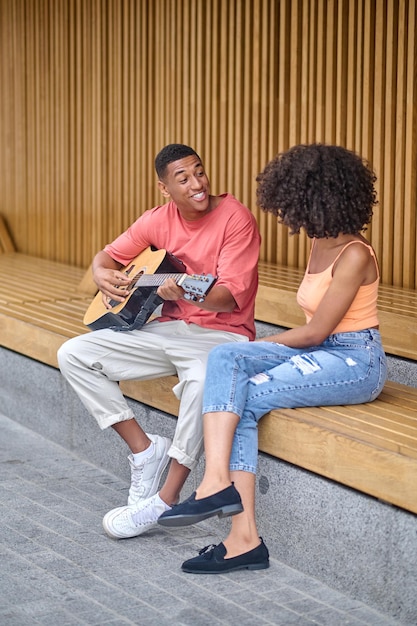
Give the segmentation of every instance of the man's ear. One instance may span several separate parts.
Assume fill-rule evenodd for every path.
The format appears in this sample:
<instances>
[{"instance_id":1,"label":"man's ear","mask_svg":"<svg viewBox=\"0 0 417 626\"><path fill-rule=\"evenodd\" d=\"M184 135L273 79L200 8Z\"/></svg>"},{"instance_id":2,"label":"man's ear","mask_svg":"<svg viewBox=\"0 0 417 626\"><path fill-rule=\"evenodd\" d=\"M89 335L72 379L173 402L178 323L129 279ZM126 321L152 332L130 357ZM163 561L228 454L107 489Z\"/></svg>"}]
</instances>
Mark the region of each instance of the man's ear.
<instances>
[{"instance_id":1,"label":"man's ear","mask_svg":"<svg viewBox=\"0 0 417 626\"><path fill-rule=\"evenodd\" d=\"M160 180L158 182L158 187L163 196L167 198L170 197L170 194L164 182Z\"/></svg>"}]
</instances>

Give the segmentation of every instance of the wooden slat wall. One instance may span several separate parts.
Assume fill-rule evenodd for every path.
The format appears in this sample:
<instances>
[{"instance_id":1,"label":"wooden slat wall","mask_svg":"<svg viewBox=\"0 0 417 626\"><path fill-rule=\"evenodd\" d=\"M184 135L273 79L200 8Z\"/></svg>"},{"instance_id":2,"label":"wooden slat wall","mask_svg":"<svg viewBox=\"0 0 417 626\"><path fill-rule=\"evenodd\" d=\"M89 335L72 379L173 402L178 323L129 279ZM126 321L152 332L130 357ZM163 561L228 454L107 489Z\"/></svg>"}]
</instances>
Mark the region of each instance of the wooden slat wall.
<instances>
[{"instance_id":1,"label":"wooden slat wall","mask_svg":"<svg viewBox=\"0 0 417 626\"><path fill-rule=\"evenodd\" d=\"M94 253L145 210L163 200L157 190L152 158L164 144L174 141L192 144L203 157L215 192L232 191L255 212L263 235L262 260L304 266L309 245L304 237L289 237L285 229L255 207L256 175L275 153L299 142L338 143L361 153L372 162L379 178L379 203L369 235L381 261L383 282L416 289L417 113L417 31L416 0L0 0L0 212L6 217L19 251L87 268Z\"/></svg>"}]
</instances>

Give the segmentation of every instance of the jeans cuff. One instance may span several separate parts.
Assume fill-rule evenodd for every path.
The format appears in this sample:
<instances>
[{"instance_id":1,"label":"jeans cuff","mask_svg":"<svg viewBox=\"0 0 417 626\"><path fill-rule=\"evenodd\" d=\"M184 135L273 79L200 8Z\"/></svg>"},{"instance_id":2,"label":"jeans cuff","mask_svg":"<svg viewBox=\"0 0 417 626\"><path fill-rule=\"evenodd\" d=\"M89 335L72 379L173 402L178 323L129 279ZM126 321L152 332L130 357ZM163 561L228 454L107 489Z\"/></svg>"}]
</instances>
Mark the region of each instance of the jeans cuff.
<instances>
[{"instance_id":1,"label":"jeans cuff","mask_svg":"<svg viewBox=\"0 0 417 626\"><path fill-rule=\"evenodd\" d=\"M256 474L256 466L239 463L230 463L229 470L232 471L242 471L250 473Z\"/></svg>"},{"instance_id":2,"label":"jeans cuff","mask_svg":"<svg viewBox=\"0 0 417 626\"><path fill-rule=\"evenodd\" d=\"M236 414L240 419L241 415L239 408L232 404L224 404L222 405L204 405L202 411L203 415L207 413L227 412Z\"/></svg>"}]
</instances>

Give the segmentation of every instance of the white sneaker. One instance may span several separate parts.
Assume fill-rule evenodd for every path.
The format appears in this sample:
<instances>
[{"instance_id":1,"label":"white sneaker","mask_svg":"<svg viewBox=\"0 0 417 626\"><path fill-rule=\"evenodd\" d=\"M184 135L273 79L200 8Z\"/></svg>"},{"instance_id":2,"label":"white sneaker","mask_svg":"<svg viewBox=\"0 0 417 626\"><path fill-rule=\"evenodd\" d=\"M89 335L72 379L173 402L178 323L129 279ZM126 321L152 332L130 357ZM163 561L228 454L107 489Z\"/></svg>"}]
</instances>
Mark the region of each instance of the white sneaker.
<instances>
[{"instance_id":1,"label":"white sneaker","mask_svg":"<svg viewBox=\"0 0 417 626\"><path fill-rule=\"evenodd\" d=\"M152 495L152 497L133 506L118 507L108 512L103 519L103 528L109 536L119 539L124 538L129 538L141 535L148 530L157 526L157 520L162 513L171 508L160 499L159 494Z\"/></svg>"},{"instance_id":2,"label":"white sneaker","mask_svg":"<svg viewBox=\"0 0 417 626\"><path fill-rule=\"evenodd\" d=\"M169 461L167 452L171 444L171 440L157 435L147 434L148 438L154 443L154 454L138 465L134 464L133 455L129 455L128 459L131 467L131 483L128 498L128 506L135 505L147 499L157 493L161 476Z\"/></svg>"}]
</instances>

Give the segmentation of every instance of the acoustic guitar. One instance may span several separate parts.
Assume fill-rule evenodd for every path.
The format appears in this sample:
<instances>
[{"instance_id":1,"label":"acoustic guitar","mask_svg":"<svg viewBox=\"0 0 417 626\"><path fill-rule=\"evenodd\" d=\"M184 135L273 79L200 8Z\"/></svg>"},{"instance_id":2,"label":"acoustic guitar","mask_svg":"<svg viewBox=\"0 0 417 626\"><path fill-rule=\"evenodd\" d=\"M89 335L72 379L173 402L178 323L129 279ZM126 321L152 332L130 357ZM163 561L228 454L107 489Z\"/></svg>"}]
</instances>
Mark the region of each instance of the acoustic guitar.
<instances>
[{"instance_id":1,"label":"acoustic guitar","mask_svg":"<svg viewBox=\"0 0 417 626\"><path fill-rule=\"evenodd\" d=\"M211 275L189 275L184 272L185 267L183 263L173 255L165 250L149 247L141 253L126 267L122 271L133 280L130 284L121 288L125 297L124 302L109 299L110 309L106 308L102 300L102 293L98 292L85 313L84 324L93 330L108 328L119 331L128 331L141 328L147 321L155 310L163 301L156 292L159 286L163 284L167 278L172 278L185 292L184 298L194 301L203 302L206 296L218 278Z\"/></svg>"}]
</instances>

